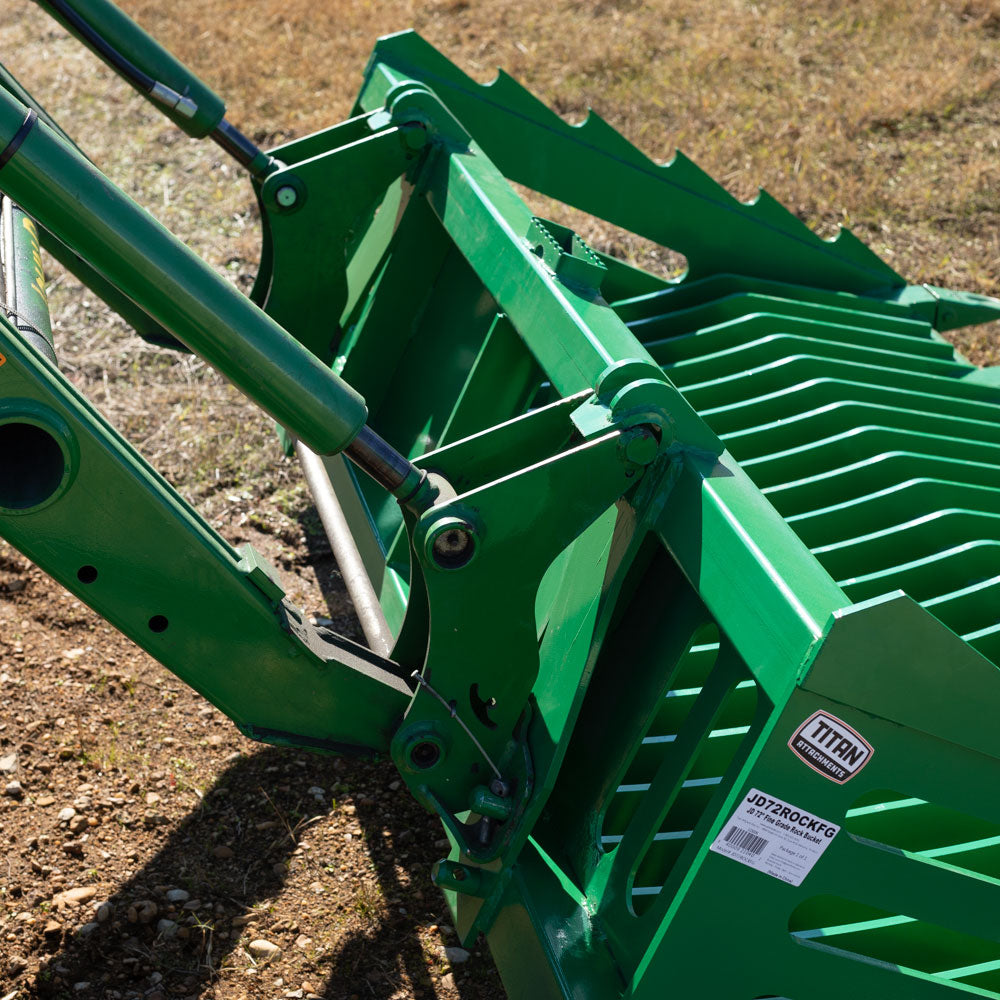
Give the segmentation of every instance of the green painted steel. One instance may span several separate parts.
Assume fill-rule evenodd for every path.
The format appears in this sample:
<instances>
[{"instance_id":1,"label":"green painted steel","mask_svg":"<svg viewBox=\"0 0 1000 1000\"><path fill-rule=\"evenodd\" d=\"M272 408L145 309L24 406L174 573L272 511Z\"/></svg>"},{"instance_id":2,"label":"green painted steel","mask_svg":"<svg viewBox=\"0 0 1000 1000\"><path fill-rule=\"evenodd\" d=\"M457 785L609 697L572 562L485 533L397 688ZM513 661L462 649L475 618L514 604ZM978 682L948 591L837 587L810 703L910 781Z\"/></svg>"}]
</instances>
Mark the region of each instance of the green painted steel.
<instances>
[{"instance_id":1,"label":"green painted steel","mask_svg":"<svg viewBox=\"0 0 1000 1000\"><path fill-rule=\"evenodd\" d=\"M178 61L109 0L36 0L37 4L58 21L113 69L120 69L108 57L106 49L96 42L92 33L97 31L102 40L127 59L154 82L170 89L174 98L183 98L178 104L165 93L152 93L126 76L128 82L190 136L200 138L209 135L225 116L225 103L189 69Z\"/></svg>"},{"instance_id":2,"label":"green painted steel","mask_svg":"<svg viewBox=\"0 0 1000 1000\"><path fill-rule=\"evenodd\" d=\"M351 120L273 150L274 170L256 183L266 237L253 299L270 321L231 291L219 297L203 270L39 125L0 171L0 188L261 403L337 451L356 429L342 400L397 450L437 478L438 502L416 513L337 457L325 463L396 642L386 660L306 623L256 552L235 553L168 488L9 323L0 324L0 533L233 717L253 737L291 745L391 756L414 797L441 818L452 848L432 874L449 901L463 942L485 933L511 997L897 998L1000 997L1000 810L989 791L1000 779L1000 615L1000 385L952 350L939 331L1000 317L1000 300L907 283L850 234L823 242L765 195L743 206L682 157L658 167L597 118L571 128L505 76L481 87L410 32L378 42ZM519 183L686 254L689 272L669 282L594 251L561 223L536 216L511 185ZM22 125L23 106L0 102L0 155ZM156 296L189 272L202 300L177 299L171 313ZM113 225L84 197L94 184L128 220ZM87 242L81 230L100 223L107 246ZM269 331L251 363L249 329Z\"/></svg>"},{"instance_id":3,"label":"green painted steel","mask_svg":"<svg viewBox=\"0 0 1000 1000\"><path fill-rule=\"evenodd\" d=\"M364 400L290 338L275 322L265 315L43 124L36 122L0 173L3 189L63 243L87 260L110 282L178 338L209 361L282 424L320 454L336 453L348 445L365 421ZM0 145L7 146L22 131L27 109L8 93L0 89Z\"/></svg>"}]
</instances>

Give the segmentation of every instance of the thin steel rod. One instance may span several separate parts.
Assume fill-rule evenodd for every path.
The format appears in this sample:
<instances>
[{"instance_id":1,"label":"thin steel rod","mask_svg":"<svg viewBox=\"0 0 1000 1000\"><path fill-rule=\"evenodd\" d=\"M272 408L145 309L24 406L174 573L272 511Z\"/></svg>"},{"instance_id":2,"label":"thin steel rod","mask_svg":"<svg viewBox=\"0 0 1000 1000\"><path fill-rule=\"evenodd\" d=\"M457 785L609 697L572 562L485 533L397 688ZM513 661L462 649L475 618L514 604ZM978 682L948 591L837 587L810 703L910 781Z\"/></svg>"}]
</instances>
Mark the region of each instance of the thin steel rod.
<instances>
[{"instance_id":1,"label":"thin steel rod","mask_svg":"<svg viewBox=\"0 0 1000 1000\"><path fill-rule=\"evenodd\" d=\"M393 638L340 503L332 486L321 458L299 440L295 447L308 485L340 572L343 578L370 648L379 655L389 658L393 644Z\"/></svg>"}]
</instances>

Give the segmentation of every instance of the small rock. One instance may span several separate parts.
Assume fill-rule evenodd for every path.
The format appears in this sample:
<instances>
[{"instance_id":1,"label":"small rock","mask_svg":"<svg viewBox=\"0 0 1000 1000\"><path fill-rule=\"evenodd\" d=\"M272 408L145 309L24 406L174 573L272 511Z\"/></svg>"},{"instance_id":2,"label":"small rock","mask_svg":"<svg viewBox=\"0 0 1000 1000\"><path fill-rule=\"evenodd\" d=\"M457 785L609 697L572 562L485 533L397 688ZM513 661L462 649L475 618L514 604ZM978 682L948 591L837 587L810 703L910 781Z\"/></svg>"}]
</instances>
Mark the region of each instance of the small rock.
<instances>
[{"instance_id":1,"label":"small rock","mask_svg":"<svg viewBox=\"0 0 1000 1000\"><path fill-rule=\"evenodd\" d=\"M11 754L0 757L0 774L11 774L15 773L17 769L18 760L16 752Z\"/></svg>"},{"instance_id":2,"label":"small rock","mask_svg":"<svg viewBox=\"0 0 1000 1000\"><path fill-rule=\"evenodd\" d=\"M82 857L85 842L85 838L81 837L80 839L67 841L61 845L61 849L68 855L76 857Z\"/></svg>"},{"instance_id":3,"label":"small rock","mask_svg":"<svg viewBox=\"0 0 1000 1000\"><path fill-rule=\"evenodd\" d=\"M441 977L440 984L443 989L452 990L455 988L455 981L453 973L448 973Z\"/></svg>"},{"instance_id":4,"label":"small rock","mask_svg":"<svg viewBox=\"0 0 1000 1000\"><path fill-rule=\"evenodd\" d=\"M250 913L236 916L232 919L231 923L233 927L243 927L250 923L254 920L254 914Z\"/></svg>"},{"instance_id":5,"label":"small rock","mask_svg":"<svg viewBox=\"0 0 1000 1000\"><path fill-rule=\"evenodd\" d=\"M221 845L214 848L212 852L213 856L218 859L224 860L232 858L234 855L234 851L229 846Z\"/></svg>"},{"instance_id":6,"label":"small rock","mask_svg":"<svg viewBox=\"0 0 1000 1000\"><path fill-rule=\"evenodd\" d=\"M99 923L92 921L81 925L77 931L77 934L84 937L89 935L99 928Z\"/></svg>"},{"instance_id":7,"label":"small rock","mask_svg":"<svg viewBox=\"0 0 1000 1000\"><path fill-rule=\"evenodd\" d=\"M304 990L301 989L286 991L283 996L289 1000L301 1000L304 996Z\"/></svg>"},{"instance_id":8,"label":"small rock","mask_svg":"<svg viewBox=\"0 0 1000 1000\"><path fill-rule=\"evenodd\" d=\"M44 795L35 800L35 804L40 807L45 807L53 805L56 800L54 796L48 795Z\"/></svg>"},{"instance_id":9,"label":"small rock","mask_svg":"<svg viewBox=\"0 0 1000 1000\"><path fill-rule=\"evenodd\" d=\"M158 907L152 900L141 900L129 907L125 917L129 923L139 923L146 924L151 923L158 913Z\"/></svg>"},{"instance_id":10,"label":"small rock","mask_svg":"<svg viewBox=\"0 0 1000 1000\"><path fill-rule=\"evenodd\" d=\"M51 918L46 924L43 932L46 937L54 937L60 935L62 931L62 925L57 921Z\"/></svg>"},{"instance_id":11,"label":"small rock","mask_svg":"<svg viewBox=\"0 0 1000 1000\"><path fill-rule=\"evenodd\" d=\"M157 932L161 935L167 938L175 936L179 926L175 921L165 918L161 918L157 924Z\"/></svg>"},{"instance_id":12,"label":"small rock","mask_svg":"<svg viewBox=\"0 0 1000 1000\"><path fill-rule=\"evenodd\" d=\"M113 907L110 902L104 901L97 907L95 915L98 922L105 923L110 919L113 913Z\"/></svg>"},{"instance_id":13,"label":"small rock","mask_svg":"<svg viewBox=\"0 0 1000 1000\"><path fill-rule=\"evenodd\" d=\"M166 898L168 902L175 903L184 903L190 899L190 895L186 890L178 888L169 890L166 894Z\"/></svg>"},{"instance_id":14,"label":"small rock","mask_svg":"<svg viewBox=\"0 0 1000 1000\"><path fill-rule=\"evenodd\" d=\"M148 792L145 797L146 805L151 806L158 804L161 800L161 796L155 792Z\"/></svg>"},{"instance_id":15,"label":"small rock","mask_svg":"<svg viewBox=\"0 0 1000 1000\"><path fill-rule=\"evenodd\" d=\"M305 950L311 946L313 942L311 938L301 933L297 938L294 945L301 950Z\"/></svg>"},{"instance_id":16,"label":"small rock","mask_svg":"<svg viewBox=\"0 0 1000 1000\"><path fill-rule=\"evenodd\" d=\"M60 823L68 822L76 816L76 810L72 807L67 807L62 809L57 816L57 821Z\"/></svg>"},{"instance_id":17,"label":"small rock","mask_svg":"<svg viewBox=\"0 0 1000 1000\"><path fill-rule=\"evenodd\" d=\"M259 961L272 961L280 955L281 949L276 945L264 939L257 939L249 944L248 949L253 957Z\"/></svg>"},{"instance_id":18,"label":"small rock","mask_svg":"<svg viewBox=\"0 0 1000 1000\"><path fill-rule=\"evenodd\" d=\"M69 821L68 827L71 833L79 833L90 825L87 818L78 814Z\"/></svg>"},{"instance_id":19,"label":"small rock","mask_svg":"<svg viewBox=\"0 0 1000 1000\"><path fill-rule=\"evenodd\" d=\"M326 794L324 789L318 786L313 786L308 789L308 794L318 801L323 802Z\"/></svg>"},{"instance_id":20,"label":"small rock","mask_svg":"<svg viewBox=\"0 0 1000 1000\"><path fill-rule=\"evenodd\" d=\"M389 784L388 787L390 791L398 791L401 786L401 782L399 780L395 780Z\"/></svg>"},{"instance_id":21,"label":"small rock","mask_svg":"<svg viewBox=\"0 0 1000 1000\"><path fill-rule=\"evenodd\" d=\"M471 953L465 949L454 946L446 946L444 949L446 959L453 965L467 962L471 958Z\"/></svg>"},{"instance_id":22,"label":"small rock","mask_svg":"<svg viewBox=\"0 0 1000 1000\"><path fill-rule=\"evenodd\" d=\"M82 981L75 983L73 988L75 992L82 992L88 989L91 985L89 981Z\"/></svg>"},{"instance_id":23,"label":"small rock","mask_svg":"<svg viewBox=\"0 0 1000 1000\"><path fill-rule=\"evenodd\" d=\"M28 965L28 961L23 956L15 955L8 960L8 972L13 977L17 976L27 969Z\"/></svg>"},{"instance_id":24,"label":"small rock","mask_svg":"<svg viewBox=\"0 0 1000 1000\"><path fill-rule=\"evenodd\" d=\"M21 800L24 796L24 790L20 782L15 780L8 783L5 787L4 794L7 796L16 800Z\"/></svg>"},{"instance_id":25,"label":"small rock","mask_svg":"<svg viewBox=\"0 0 1000 1000\"><path fill-rule=\"evenodd\" d=\"M58 894L53 901L57 906L63 904L79 905L92 899L96 896L97 892L96 888L88 886L82 886L69 889Z\"/></svg>"}]
</instances>

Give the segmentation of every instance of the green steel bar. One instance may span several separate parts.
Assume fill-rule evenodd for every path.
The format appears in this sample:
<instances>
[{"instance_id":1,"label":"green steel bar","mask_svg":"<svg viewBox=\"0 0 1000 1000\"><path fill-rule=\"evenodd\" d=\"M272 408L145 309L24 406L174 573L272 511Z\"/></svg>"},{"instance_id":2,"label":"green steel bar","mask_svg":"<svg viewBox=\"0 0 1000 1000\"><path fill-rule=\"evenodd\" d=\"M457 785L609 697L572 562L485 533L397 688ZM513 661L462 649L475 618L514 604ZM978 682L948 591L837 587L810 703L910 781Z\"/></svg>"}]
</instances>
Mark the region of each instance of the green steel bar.
<instances>
[{"instance_id":1,"label":"green steel bar","mask_svg":"<svg viewBox=\"0 0 1000 1000\"><path fill-rule=\"evenodd\" d=\"M58 135L69 144L74 145L71 139L13 74L0 62L0 88L7 90L17 99L27 106L35 109L41 119Z\"/></svg>"},{"instance_id":2,"label":"green steel bar","mask_svg":"<svg viewBox=\"0 0 1000 1000\"><path fill-rule=\"evenodd\" d=\"M245 734L262 741L369 755L384 753L411 696L395 664L341 637L310 625L304 614L286 600L278 577L247 545L237 553L135 451L55 367L46 364L0 316L0 435L0 535L233 719Z\"/></svg>"},{"instance_id":3,"label":"green steel bar","mask_svg":"<svg viewBox=\"0 0 1000 1000\"><path fill-rule=\"evenodd\" d=\"M39 5L62 24L92 51L190 136L197 138L209 136L256 176L261 177L273 170L277 164L246 136L224 119L225 103L199 78L164 49L110 0L35 0Z\"/></svg>"},{"instance_id":4,"label":"green steel bar","mask_svg":"<svg viewBox=\"0 0 1000 1000\"><path fill-rule=\"evenodd\" d=\"M30 123L26 107L4 91L0 91L0 186L59 239L91 263L102 274L181 341L197 352L318 454L332 454L345 448L361 430L367 416L363 399L232 286L40 122Z\"/></svg>"},{"instance_id":5,"label":"green steel bar","mask_svg":"<svg viewBox=\"0 0 1000 1000\"><path fill-rule=\"evenodd\" d=\"M692 452L684 456L678 478L658 520L655 530L768 696L777 703L788 696L815 643L821 638L832 614L851 603L727 451L717 458L705 459Z\"/></svg>"},{"instance_id":6,"label":"green steel bar","mask_svg":"<svg viewBox=\"0 0 1000 1000\"><path fill-rule=\"evenodd\" d=\"M209 135L223 119L225 112L224 101L191 71L164 49L110 0L35 0L40 6L153 103L190 136L200 138Z\"/></svg>"},{"instance_id":7,"label":"green steel bar","mask_svg":"<svg viewBox=\"0 0 1000 1000\"><path fill-rule=\"evenodd\" d=\"M620 360L635 359L655 363L595 291L559 281L525 239L532 225L532 214L488 158L475 151L465 154L439 155L427 197L450 235L504 311L561 394L565 396L596 385L603 371Z\"/></svg>"},{"instance_id":8,"label":"green steel bar","mask_svg":"<svg viewBox=\"0 0 1000 1000\"><path fill-rule=\"evenodd\" d=\"M686 280L727 272L863 293L892 294L905 288L905 280L846 229L833 241L823 240L763 190L751 204L741 203L681 153L665 166L653 162L592 111L580 126L567 123L504 72L492 84L477 84L411 30L380 39L367 68L365 82L354 112L377 110L402 80L431 88L454 117L472 131L477 144L505 177L684 254L690 267ZM724 241L713 237L725 232Z\"/></svg>"},{"instance_id":9,"label":"green steel bar","mask_svg":"<svg viewBox=\"0 0 1000 1000\"><path fill-rule=\"evenodd\" d=\"M183 350L184 346L158 325L129 299L97 273L89 264L62 244L45 229L39 231L39 239L43 248L56 259L111 308L130 324L141 337L151 343L170 348ZM56 123L37 99L0 63L0 88L8 90L20 102L35 110L41 120L70 146L85 155L61 127Z\"/></svg>"}]
</instances>

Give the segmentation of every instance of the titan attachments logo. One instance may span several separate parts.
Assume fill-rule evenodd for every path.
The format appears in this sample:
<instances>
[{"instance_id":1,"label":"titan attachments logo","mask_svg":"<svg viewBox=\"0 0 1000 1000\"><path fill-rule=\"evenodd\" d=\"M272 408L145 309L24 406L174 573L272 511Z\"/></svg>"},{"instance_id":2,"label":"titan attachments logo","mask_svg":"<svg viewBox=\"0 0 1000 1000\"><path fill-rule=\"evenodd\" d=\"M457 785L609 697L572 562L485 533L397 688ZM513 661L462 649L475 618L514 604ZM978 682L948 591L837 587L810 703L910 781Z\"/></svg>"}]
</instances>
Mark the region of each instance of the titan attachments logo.
<instances>
[{"instance_id":1,"label":"titan attachments logo","mask_svg":"<svg viewBox=\"0 0 1000 1000\"><path fill-rule=\"evenodd\" d=\"M836 783L843 784L862 770L874 753L873 747L856 731L838 718L818 710L799 726L789 741L788 746L805 764Z\"/></svg>"}]
</instances>

